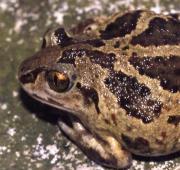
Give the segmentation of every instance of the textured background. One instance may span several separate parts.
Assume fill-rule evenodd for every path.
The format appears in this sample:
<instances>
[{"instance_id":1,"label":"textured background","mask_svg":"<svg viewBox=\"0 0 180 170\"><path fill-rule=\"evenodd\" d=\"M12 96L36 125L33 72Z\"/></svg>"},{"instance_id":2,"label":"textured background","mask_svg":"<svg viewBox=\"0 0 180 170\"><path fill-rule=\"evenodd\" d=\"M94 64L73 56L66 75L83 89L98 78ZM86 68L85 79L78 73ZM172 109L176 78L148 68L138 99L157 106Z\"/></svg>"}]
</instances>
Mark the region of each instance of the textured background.
<instances>
[{"instance_id":1,"label":"textured background","mask_svg":"<svg viewBox=\"0 0 180 170\"><path fill-rule=\"evenodd\" d=\"M57 115L54 114L54 110L33 100L22 91L17 81L17 72L18 66L23 59L31 55L40 48L43 33L50 27L54 25L63 25L67 28L81 20L102 14L110 14L114 11L124 11L142 8L150 9L159 12L180 12L180 4L179 0L156 0L152 1L144 0L79 0L38 0L34 1L12 0L0 0L0 87L0 170L63 170L67 169L71 170L75 169L80 170L101 170L105 169L87 159L82 152L65 137L59 130L56 125L56 121ZM139 157L134 157L133 166L133 170L180 170L180 159L178 154L167 157L161 158L157 160L144 159Z\"/></svg>"}]
</instances>

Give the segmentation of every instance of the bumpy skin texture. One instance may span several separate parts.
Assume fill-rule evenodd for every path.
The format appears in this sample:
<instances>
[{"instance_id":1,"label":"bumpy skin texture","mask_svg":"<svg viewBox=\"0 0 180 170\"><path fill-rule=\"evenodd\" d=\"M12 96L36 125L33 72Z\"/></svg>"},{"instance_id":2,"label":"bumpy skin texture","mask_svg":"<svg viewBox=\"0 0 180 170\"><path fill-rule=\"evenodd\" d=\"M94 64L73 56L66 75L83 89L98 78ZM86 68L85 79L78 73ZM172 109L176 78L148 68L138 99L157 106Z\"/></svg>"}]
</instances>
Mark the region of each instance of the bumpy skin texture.
<instances>
[{"instance_id":1,"label":"bumpy skin texture","mask_svg":"<svg viewBox=\"0 0 180 170\"><path fill-rule=\"evenodd\" d=\"M157 14L147 11L132 11L122 15L118 13L108 18L102 17L87 20L71 30L67 33L63 28L58 28L48 31L44 38L42 49L33 56L22 63L19 70L19 79L24 89L34 98L52 106L72 113L73 117L69 113L68 118L72 124L72 128L60 119L59 123L61 129L85 151L89 157L97 161L103 165L116 168L121 168L128 167L131 163L131 157L130 152L140 155L149 156L156 156L169 154L180 150L180 42L180 21L174 17ZM55 91L48 85L47 78L47 72L53 70L63 72L69 75L71 84L70 88L64 92L59 92Z\"/></svg>"}]
</instances>

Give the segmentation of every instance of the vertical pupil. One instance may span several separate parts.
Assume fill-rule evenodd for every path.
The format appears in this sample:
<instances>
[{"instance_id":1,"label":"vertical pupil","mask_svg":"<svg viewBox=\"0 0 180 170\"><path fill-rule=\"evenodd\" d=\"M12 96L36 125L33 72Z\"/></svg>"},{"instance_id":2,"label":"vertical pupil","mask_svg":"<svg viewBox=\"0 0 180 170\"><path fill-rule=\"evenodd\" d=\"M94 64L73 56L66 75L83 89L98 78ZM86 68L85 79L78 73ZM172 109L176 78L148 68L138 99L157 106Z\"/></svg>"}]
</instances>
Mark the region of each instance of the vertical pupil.
<instances>
[{"instance_id":1,"label":"vertical pupil","mask_svg":"<svg viewBox=\"0 0 180 170\"><path fill-rule=\"evenodd\" d=\"M53 81L56 87L58 87L58 80L57 73L55 73L53 77L54 77Z\"/></svg>"}]
</instances>

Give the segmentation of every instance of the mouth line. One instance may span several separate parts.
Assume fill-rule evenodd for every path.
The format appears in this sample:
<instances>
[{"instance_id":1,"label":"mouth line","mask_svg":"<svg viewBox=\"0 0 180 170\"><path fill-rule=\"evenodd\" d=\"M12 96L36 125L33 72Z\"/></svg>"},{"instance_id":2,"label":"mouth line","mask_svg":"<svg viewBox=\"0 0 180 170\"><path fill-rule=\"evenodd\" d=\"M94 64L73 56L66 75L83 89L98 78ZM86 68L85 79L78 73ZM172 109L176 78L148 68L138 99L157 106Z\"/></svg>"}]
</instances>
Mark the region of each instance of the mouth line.
<instances>
[{"instance_id":1,"label":"mouth line","mask_svg":"<svg viewBox=\"0 0 180 170\"><path fill-rule=\"evenodd\" d=\"M71 113L76 113L74 110L70 109L59 103L58 103L54 100L50 98L44 99L43 99L37 95L35 94L31 94L30 96L41 103L45 104L51 107L55 108L59 110L65 111Z\"/></svg>"}]
</instances>

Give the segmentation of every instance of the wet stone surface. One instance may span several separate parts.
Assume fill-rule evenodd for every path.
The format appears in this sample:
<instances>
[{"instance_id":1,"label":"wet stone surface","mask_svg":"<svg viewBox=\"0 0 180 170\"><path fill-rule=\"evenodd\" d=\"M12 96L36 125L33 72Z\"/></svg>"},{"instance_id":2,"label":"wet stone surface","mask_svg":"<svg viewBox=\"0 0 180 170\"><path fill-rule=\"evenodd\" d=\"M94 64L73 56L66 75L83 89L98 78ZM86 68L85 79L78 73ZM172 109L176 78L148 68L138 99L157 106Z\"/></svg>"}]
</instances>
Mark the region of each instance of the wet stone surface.
<instances>
[{"instance_id":1,"label":"wet stone surface","mask_svg":"<svg viewBox=\"0 0 180 170\"><path fill-rule=\"evenodd\" d=\"M107 1L93 0L82 1L84 0L73 1L69 0L39 0L37 6L37 1L7 0L1 0L0 3L0 63L0 160L1 170L31 170L62 170L66 169L89 170L101 170L105 169L86 158L83 153L62 134L56 125L58 116L57 111L38 102L29 97L20 87L17 80L17 69L22 60L31 55L40 48L42 41L42 34L50 27L57 25L63 25L67 28L80 20L101 14L109 14L113 11L125 11L129 9L146 8L157 11L176 11L180 10L180 5L178 0L172 2L166 1L142 1L140 2L135 0L130 3L124 0L120 1L116 0ZM134 157L132 170L142 170L146 169L151 170L171 170L180 168L180 159L178 155L172 155L172 156L155 159Z\"/></svg>"}]
</instances>

